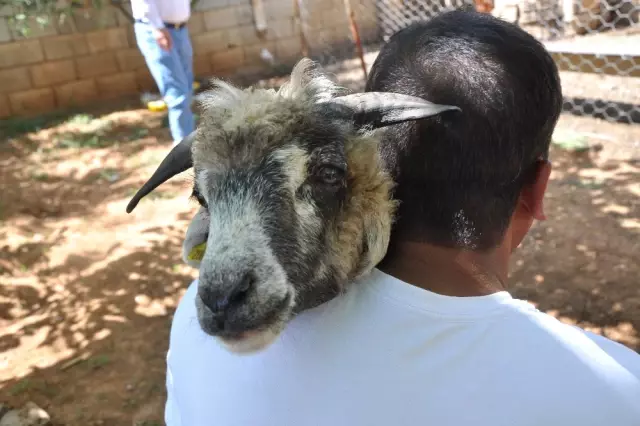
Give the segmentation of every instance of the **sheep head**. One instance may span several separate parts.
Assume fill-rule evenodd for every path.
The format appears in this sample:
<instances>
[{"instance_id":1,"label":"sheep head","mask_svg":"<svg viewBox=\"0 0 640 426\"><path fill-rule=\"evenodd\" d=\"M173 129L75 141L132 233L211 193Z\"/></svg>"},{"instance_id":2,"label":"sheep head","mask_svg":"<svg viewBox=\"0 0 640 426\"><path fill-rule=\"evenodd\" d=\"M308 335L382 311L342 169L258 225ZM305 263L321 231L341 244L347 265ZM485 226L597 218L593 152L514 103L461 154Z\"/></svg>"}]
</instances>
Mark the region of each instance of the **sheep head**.
<instances>
[{"instance_id":1,"label":"sheep head","mask_svg":"<svg viewBox=\"0 0 640 426\"><path fill-rule=\"evenodd\" d=\"M205 98L201 124L197 130L172 150L149 180L132 199L126 211L131 212L139 200L169 178L191 167L194 171L193 195L202 206L188 228L183 248L184 259L200 269L196 302L199 323L203 331L220 339L233 352L252 352L268 346L297 312L315 307L335 297L351 282L374 268L386 253L394 209L391 196L392 182L379 157L377 129L390 124L429 117L459 108L433 104L422 99L390 93L366 93L346 95L308 59L303 59L293 69L290 80L278 90L252 89L241 90L221 81ZM188 255L194 247L206 241L206 249L200 262L189 261Z\"/></svg>"}]
</instances>

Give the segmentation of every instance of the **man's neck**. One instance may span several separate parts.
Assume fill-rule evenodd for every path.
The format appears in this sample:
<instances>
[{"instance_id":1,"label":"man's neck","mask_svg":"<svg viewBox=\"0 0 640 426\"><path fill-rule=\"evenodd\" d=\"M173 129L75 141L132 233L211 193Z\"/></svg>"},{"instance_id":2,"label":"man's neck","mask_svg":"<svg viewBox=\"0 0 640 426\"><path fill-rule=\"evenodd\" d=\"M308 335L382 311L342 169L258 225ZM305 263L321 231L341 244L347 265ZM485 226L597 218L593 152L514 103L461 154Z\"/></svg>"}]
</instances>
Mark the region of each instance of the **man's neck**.
<instances>
[{"instance_id":1,"label":"man's neck","mask_svg":"<svg viewBox=\"0 0 640 426\"><path fill-rule=\"evenodd\" d=\"M499 247L489 252L475 252L445 248L427 244L407 242L395 243L393 250L378 267L384 272L398 279L429 291L444 295L462 297L479 296L486 295L505 290L508 272L509 250L503 247Z\"/></svg>"}]
</instances>

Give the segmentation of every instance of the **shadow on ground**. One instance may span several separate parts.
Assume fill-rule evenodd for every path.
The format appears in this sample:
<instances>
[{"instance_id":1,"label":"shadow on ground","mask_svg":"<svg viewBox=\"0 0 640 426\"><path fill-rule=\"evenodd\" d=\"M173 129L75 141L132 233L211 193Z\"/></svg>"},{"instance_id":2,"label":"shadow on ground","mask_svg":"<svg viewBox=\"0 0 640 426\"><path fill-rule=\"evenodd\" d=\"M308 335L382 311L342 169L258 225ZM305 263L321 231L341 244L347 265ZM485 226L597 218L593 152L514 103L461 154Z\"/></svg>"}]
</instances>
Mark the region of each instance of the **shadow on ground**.
<instances>
[{"instance_id":1,"label":"shadow on ground","mask_svg":"<svg viewBox=\"0 0 640 426\"><path fill-rule=\"evenodd\" d=\"M179 250L186 227L197 206L188 202L188 178L173 180L140 204L131 216L123 211L128 200L160 162L170 146L167 130L161 126L162 118L145 111L128 110L99 115L99 123L71 124L67 121L57 126L0 142L0 177L2 196L0 231L0 387L3 401L18 406L31 399L51 413L55 425L161 425L163 416L165 359L171 315L184 290L196 273L181 263ZM599 153L573 154L555 149L552 156L555 169L547 201L548 221L538 225L524 243L514 260L511 282L516 296L526 298L565 321L587 327L633 348L640 349L640 295L637 279L640 273L637 255L640 251L640 163L630 153L625 159L600 164ZM73 133L74 126L81 127L77 134L90 135L105 121L113 122L101 140L113 142L59 147L59 135Z\"/></svg>"},{"instance_id":2,"label":"shadow on ground","mask_svg":"<svg viewBox=\"0 0 640 426\"><path fill-rule=\"evenodd\" d=\"M171 146L167 129L162 126L163 116L136 109L119 108L112 111L103 109L89 114L71 114L38 121L30 128L25 124L12 129L12 137L0 141L0 325L0 402L18 406L31 400L50 412L56 425L161 424L164 399L164 365L170 317L182 291L194 277L194 271L180 263L180 250L183 234L194 206L188 202L188 177L174 179L142 203L134 213L127 215L123 209L130 197L152 173Z\"/></svg>"},{"instance_id":3,"label":"shadow on ground","mask_svg":"<svg viewBox=\"0 0 640 426\"><path fill-rule=\"evenodd\" d=\"M164 116L131 108L109 113L102 108L99 113L67 114L65 121L61 121L62 114L51 117L45 126L40 119L36 119L38 132L18 134L20 129L10 131L14 137L0 141L0 179L2 195L0 202L0 220L9 221L15 216L39 218L74 217L85 217L99 204L133 195L136 189L131 186L130 178L143 167L159 164L162 158L170 149L168 129L162 124ZM173 186L173 181L150 197L159 197L164 189ZM151 148L162 148L163 152Z\"/></svg>"},{"instance_id":4,"label":"shadow on ground","mask_svg":"<svg viewBox=\"0 0 640 426\"><path fill-rule=\"evenodd\" d=\"M551 313L567 322L573 323L605 335L636 350L640 351L640 289L637 282L640 271L636 256L640 251L640 157L599 165L592 160L594 154L589 152L573 154L555 149L552 158L556 171L549 186L546 206L548 220L539 224L525 240L515 259L511 278L516 296L534 301L540 309Z\"/></svg>"},{"instance_id":5,"label":"shadow on ground","mask_svg":"<svg viewBox=\"0 0 640 426\"><path fill-rule=\"evenodd\" d=\"M72 257L61 269L73 268L81 271L62 284L64 290L55 289L56 284L36 287L20 286L9 297L23 307L23 326L2 338L2 352L21 344L35 350L44 362L33 360L31 371L23 378L9 380L3 383L12 404L20 405L30 400L49 411L58 425L72 425L109 424L120 425L141 421L161 423L164 398L164 366L171 315L183 288L193 279L192 275L174 267L180 245L181 233L176 230L162 229L167 238L163 242L112 261L99 268L91 267L79 268L78 265L95 265L96 259L79 256ZM56 361L49 365L48 356ZM54 270L42 272L55 274Z\"/></svg>"}]
</instances>

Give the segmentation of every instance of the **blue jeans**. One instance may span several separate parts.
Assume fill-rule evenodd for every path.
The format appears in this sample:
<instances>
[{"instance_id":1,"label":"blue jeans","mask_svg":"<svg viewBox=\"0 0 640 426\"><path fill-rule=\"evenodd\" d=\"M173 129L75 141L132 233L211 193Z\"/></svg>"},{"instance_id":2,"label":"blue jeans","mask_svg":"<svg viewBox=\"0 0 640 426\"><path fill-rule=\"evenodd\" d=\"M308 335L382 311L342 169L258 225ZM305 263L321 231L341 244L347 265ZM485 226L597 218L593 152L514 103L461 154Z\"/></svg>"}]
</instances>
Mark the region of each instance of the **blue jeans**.
<instances>
[{"instance_id":1,"label":"blue jeans","mask_svg":"<svg viewBox=\"0 0 640 426\"><path fill-rule=\"evenodd\" d=\"M188 30L185 26L180 29L168 29L172 39L172 47L169 52L161 49L154 38L151 26L145 23L136 22L134 28L137 44L168 108L168 116L170 131L175 144L191 133L195 128L194 116L191 107L193 96L193 52Z\"/></svg>"}]
</instances>

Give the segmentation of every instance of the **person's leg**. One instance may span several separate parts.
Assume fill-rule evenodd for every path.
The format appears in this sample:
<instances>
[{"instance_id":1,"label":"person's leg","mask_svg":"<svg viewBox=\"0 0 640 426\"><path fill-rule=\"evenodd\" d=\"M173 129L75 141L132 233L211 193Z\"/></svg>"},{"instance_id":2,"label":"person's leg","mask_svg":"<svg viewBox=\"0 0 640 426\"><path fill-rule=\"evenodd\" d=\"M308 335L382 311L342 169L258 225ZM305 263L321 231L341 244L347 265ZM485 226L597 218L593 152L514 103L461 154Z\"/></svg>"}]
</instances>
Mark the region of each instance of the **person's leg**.
<instances>
[{"instance_id":1,"label":"person's leg","mask_svg":"<svg viewBox=\"0 0 640 426\"><path fill-rule=\"evenodd\" d=\"M169 51L165 51L158 46L150 28L147 24L135 23L135 30L136 40L140 50L168 108L168 117L171 134L175 144L180 141L194 130L194 120L191 108L191 87L188 82L188 78L185 73L175 46Z\"/></svg>"},{"instance_id":2,"label":"person's leg","mask_svg":"<svg viewBox=\"0 0 640 426\"><path fill-rule=\"evenodd\" d=\"M185 75L187 79L187 85L189 88L189 104L192 105L193 101L193 82L194 78L193 73L193 52L188 30L186 27L179 30L170 30L174 43L174 47L176 51ZM191 114L192 127L195 128L195 120L193 114Z\"/></svg>"},{"instance_id":3,"label":"person's leg","mask_svg":"<svg viewBox=\"0 0 640 426\"><path fill-rule=\"evenodd\" d=\"M176 36L175 45L190 87L193 87L194 76L193 71L193 51L188 28L186 26L177 32Z\"/></svg>"}]
</instances>

